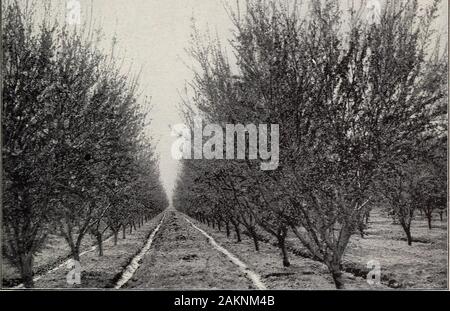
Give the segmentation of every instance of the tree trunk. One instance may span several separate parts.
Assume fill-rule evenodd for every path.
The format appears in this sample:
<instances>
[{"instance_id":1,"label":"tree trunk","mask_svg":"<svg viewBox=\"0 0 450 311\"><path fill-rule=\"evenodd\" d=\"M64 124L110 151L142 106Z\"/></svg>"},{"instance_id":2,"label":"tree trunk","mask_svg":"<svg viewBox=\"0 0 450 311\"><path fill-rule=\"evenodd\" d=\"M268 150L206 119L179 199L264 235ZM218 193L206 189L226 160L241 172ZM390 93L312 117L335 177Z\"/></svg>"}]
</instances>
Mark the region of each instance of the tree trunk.
<instances>
[{"instance_id":1,"label":"tree trunk","mask_svg":"<svg viewBox=\"0 0 450 311\"><path fill-rule=\"evenodd\" d=\"M258 239L256 235L252 235L253 240L256 252L257 251L259 251L259 243Z\"/></svg>"},{"instance_id":2,"label":"tree trunk","mask_svg":"<svg viewBox=\"0 0 450 311\"><path fill-rule=\"evenodd\" d=\"M410 228L404 227L403 228L404 230L407 238L407 242L410 247L412 244L412 237Z\"/></svg>"},{"instance_id":3,"label":"tree trunk","mask_svg":"<svg viewBox=\"0 0 450 311\"><path fill-rule=\"evenodd\" d=\"M114 231L113 233L114 237L114 244L116 247L118 240L118 231Z\"/></svg>"},{"instance_id":4,"label":"tree trunk","mask_svg":"<svg viewBox=\"0 0 450 311\"><path fill-rule=\"evenodd\" d=\"M125 239L126 239L126 227L124 224L122 227L122 238Z\"/></svg>"},{"instance_id":5,"label":"tree trunk","mask_svg":"<svg viewBox=\"0 0 450 311\"><path fill-rule=\"evenodd\" d=\"M336 256L333 256L333 258L324 258L325 262L324 263L326 264L335 284L336 289L345 289L343 274L340 267L340 260L338 260Z\"/></svg>"},{"instance_id":6,"label":"tree trunk","mask_svg":"<svg viewBox=\"0 0 450 311\"><path fill-rule=\"evenodd\" d=\"M432 215L430 214L428 215L427 216L428 227L431 231L432 227Z\"/></svg>"},{"instance_id":7,"label":"tree trunk","mask_svg":"<svg viewBox=\"0 0 450 311\"><path fill-rule=\"evenodd\" d=\"M28 288L32 288L34 287L33 274L33 269L32 271L33 265L33 257L32 253L26 253L28 254L21 255L21 263L20 261L21 266L20 269L22 281L25 287Z\"/></svg>"},{"instance_id":8,"label":"tree trunk","mask_svg":"<svg viewBox=\"0 0 450 311\"><path fill-rule=\"evenodd\" d=\"M225 222L226 231L227 237L227 239L230 235L230 231L229 222Z\"/></svg>"},{"instance_id":9,"label":"tree trunk","mask_svg":"<svg viewBox=\"0 0 450 311\"><path fill-rule=\"evenodd\" d=\"M102 234L99 232L96 233L96 237L98 248L98 257L103 256L103 243Z\"/></svg>"},{"instance_id":10,"label":"tree trunk","mask_svg":"<svg viewBox=\"0 0 450 311\"><path fill-rule=\"evenodd\" d=\"M219 231L221 231L221 222L219 221L217 221L217 226Z\"/></svg>"},{"instance_id":11,"label":"tree trunk","mask_svg":"<svg viewBox=\"0 0 450 311\"><path fill-rule=\"evenodd\" d=\"M241 237L239 225L238 223L233 223L235 230L236 234L237 242L241 242Z\"/></svg>"},{"instance_id":12,"label":"tree trunk","mask_svg":"<svg viewBox=\"0 0 450 311\"><path fill-rule=\"evenodd\" d=\"M361 238L364 238L364 235L365 231L364 233L365 227L365 223L364 225L363 221L360 221L358 225L358 228Z\"/></svg>"},{"instance_id":13,"label":"tree trunk","mask_svg":"<svg viewBox=\"0 0 450 311\"><path fill-rule=\"evenodd\" d=\"M251 234L254 244L256 252L257 251L259 251L259 243L258 238L256 232L252 229L251 228L250 233Z\"/></svg>"},{"instance_id":14,"label":"tree trunk","mask_svg":"<svg viewBox=\"0 0 450 311\"><path fill-rule=\"evenodd\" d=\"M78 245L76 246L71 247L71 254L73 260L74 258L74 260L79 262L80 260L80 250Z\"/></svg>"},{"instance_id":15,"label":"tree trunk","mask_svg":"<svg viewBox=\"0 0 450 311\"><path fill-rule=\"evenodd\" d=\"M333 278L334 284L335 282L336 289L345 289L344 281L343 279L343 275L339 268L332 268L330 272L331 272Z\"/></svg>"},{"instance_id":16,"label":"tree trunk","mask_svg":"<svg viewBox=\"0 0 450 311\"><path fill-rule=\"evenodd\" d=\"M283 260L283 266L285 267L289 267L290 265L290 264L286 247L285 238L286 238L285 235L278 235L277 237L278 241L278 245L281 251Z\"/></svg>"},{"instance_id":17,"label":"tree trunk","mask_svg":"<svg viewBox=\"0 0 450 311\"><path fill-rule=\"evenodd\" d=\"M443 213L441 210L439 213L440 217L440 221L443 221Z\"/></svg>"}]
</instances>

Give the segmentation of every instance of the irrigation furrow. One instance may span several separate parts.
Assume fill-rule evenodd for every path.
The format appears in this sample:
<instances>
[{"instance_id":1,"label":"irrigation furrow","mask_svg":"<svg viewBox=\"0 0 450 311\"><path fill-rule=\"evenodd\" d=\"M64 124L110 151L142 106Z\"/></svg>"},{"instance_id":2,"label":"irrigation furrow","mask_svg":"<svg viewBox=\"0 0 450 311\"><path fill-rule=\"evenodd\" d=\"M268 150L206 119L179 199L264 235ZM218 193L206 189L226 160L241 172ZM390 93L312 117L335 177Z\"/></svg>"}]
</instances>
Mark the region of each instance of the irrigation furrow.
<instances>
[{"instance_id":1,"label":"irrigation furrow","mask_svg":"<svg viewBox=\"0 0 450 311\"><path fill-rule=\"evenodd\" d=\"M117 283L114 288L119 289L124 285L131 279L138 268L143 257L149 250L153 242L154 238L156 234L159 230L165 218L166 214L165 212L156 228L153 231L149 237L146 243L139 253L131 260L130 264L126 267Z\"/></svg>"},{"instance_id":2,"label":"irrigation furrow","mask_svg":"<svg viewBox=\"0 0 450 311\"><path fill-rule=\"evenodd\" d=\"M262 290L266 289L265 284L261 281L261 277L255 272L249 269L247 265L234 255L226 249L220 245L207 233L192 223L189 219L185 218L186 221L194 228L204 235L215 249L227 256L234 264L238 266L242 273L244 273L247 277L247 278L251 280L256 288Z\"/></svg>"}]
</instances>

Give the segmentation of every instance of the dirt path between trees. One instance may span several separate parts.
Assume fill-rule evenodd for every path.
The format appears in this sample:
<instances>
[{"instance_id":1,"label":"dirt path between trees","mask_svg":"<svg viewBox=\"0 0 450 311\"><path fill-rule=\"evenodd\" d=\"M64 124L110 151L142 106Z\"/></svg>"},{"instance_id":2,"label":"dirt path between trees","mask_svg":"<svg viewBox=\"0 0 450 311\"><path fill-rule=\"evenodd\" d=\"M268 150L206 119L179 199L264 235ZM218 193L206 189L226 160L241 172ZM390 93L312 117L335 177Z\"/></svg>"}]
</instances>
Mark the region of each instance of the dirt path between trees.
<instances>
[{"instance_id":1,"label":"dirt path between trees","mask_svg":"<svg viewBox=\"0 0 450 311\"><path fill-rule=\"evenodd\" d=\"M185 221L183 214L173 211L168 211L164 223L154 241L151 249L142 259L142 263L128 283L123 286L125 288L170 289L255 289L263 287L262 283L255 283L248 278L248 273L244 272L242 268L237 266L229 257L211 245L211 239Z\"/></svg>"}]
</instances>

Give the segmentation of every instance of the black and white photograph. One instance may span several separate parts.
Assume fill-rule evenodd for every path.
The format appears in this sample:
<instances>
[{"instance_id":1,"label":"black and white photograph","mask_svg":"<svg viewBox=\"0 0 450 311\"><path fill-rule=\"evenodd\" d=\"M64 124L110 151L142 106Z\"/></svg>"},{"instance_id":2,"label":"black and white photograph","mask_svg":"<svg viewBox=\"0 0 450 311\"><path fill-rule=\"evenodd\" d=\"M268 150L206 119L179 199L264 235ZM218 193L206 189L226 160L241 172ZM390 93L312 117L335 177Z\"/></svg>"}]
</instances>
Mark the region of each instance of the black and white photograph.
<instances>
[{"instance_id":1,"label":"black and white photograph","mask_svg":"<svg viewBox=\"0 0 450 311\"><path fill-rule=\"evenodd\" d=\"M207 311L214 306L273 306L278 303L269 291L449 291L448 189L448 0L1 0L1 264L2 292L64 291L143 291L192 292L206 295L222 290L234 290L236 295L211 297L180 294L169 302L177 311L187 306Z\"/></svg>"}]
</instances>

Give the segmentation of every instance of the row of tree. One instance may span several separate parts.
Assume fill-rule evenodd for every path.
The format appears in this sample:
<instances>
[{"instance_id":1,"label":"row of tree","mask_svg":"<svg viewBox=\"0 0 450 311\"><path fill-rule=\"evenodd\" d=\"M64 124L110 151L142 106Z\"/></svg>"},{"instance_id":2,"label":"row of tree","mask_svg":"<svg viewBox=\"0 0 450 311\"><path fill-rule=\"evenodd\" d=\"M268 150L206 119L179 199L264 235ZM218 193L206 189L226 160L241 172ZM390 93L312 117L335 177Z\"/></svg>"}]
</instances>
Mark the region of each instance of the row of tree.
<instances>
[{"instance_id":1,"label":"row of tree","mask_svg":"<svg viewBox=\"0 0 450 311\"><path fill-rule=\"evenodd\" d=\"M279 169L264 171L259 170L259 162L248 157L243 160L184 160L174 199L175 207L213 226L225 227L229 235L233 229L239 242L242 228L252 237L257 251L260 230L264 230L278 241L284 266L290 265L284 241L289 230L314 257L328 267L337 288L345 288L341 270L341 261L351 236L356 232L363 232L370 209L376 205L389 206L401 224L411 245L411 223L416 209L425 206L446 206L446 183L447 95L446 91L448 67L447 52L434 43L433 22L437 16L439 1L426 8L420 8L417 0L395 5L389 0L379 17L379 23L359 17L357 8L350 8L347 16L339 6L339 1L311 1L306 13L302 13L298 4L287 6L271 0L248 0L245 8L229 12L236 28L231 45L234 58L230 61L227 51L216 41L206 41L195 31L192 55L199 65L192 86L194 95L185 97L185 120L192 130L194 117L199 115L209 123L220 124L224 129L226 124L280 124Z\"/></svg>"},{"instance_id":2,"label":"row of tree","mask_svg":"<svg viewBox=\"0 0 450 311\"><path fill-rule=\"evenodd\" d=\"M141 105L138 101L138 80L123 74L117 59L100 49L100 34L86 27L86 31L58 24L47 15L38 21L32 8L23 8L15 2L2 6L2 76L3 80L2 133L2 182L3 204L2 253L20 272L22 280L27 287L33 286L33 258L43 247L49 234L61 235L70 247L72 258L79 260L81 244L85 236L91 233L96 239L102 256L102 242L108 229L114 236L115 244L121 228L125 239L125 230L128 225L131 230L167 206L167 200L159 179L158 164L150 142L142 133L149 120L143 109L148 103Z\"/></svg>"}]
</instances>

